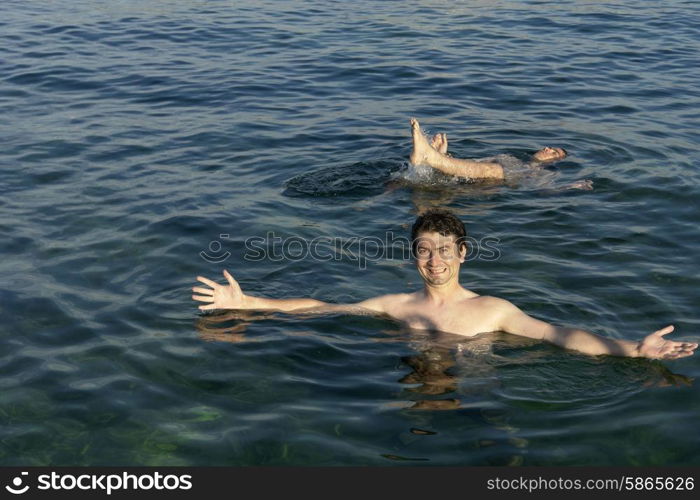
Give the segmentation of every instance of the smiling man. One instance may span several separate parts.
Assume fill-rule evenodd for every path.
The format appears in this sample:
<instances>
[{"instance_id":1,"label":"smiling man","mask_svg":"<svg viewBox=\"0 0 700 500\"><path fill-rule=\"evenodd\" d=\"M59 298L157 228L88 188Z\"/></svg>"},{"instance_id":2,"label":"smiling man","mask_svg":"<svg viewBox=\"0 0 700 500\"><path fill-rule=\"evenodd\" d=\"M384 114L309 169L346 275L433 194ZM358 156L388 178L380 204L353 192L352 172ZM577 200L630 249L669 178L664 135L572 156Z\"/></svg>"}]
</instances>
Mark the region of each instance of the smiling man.
<instances>
[{"instance_id":1,"label":"smiling man","mask_svg":"<svg viewBox=\"0 0 700 500\"><path fill-rule=\"evenodd\" d=\"M483 296L464 288L459 282L459 270L467 254L466 231L463 223L449 211L431 210L418 217L413 226L411 236L417 269L424 282L423 289L412 293L384 295L353 304L331 304L307 298L273 299L245 295L232 275L224 271L228 285L222 285L201 276L196 279L209 287L195 286L192 299L206 304L199 307L203 311L218 309L238 309L271 310L309 314L333 312L386 315L412 328L446 332L471 337L480 333L500 331L550 342L558 346L591 355L610 355L659 359L675 359L692 355L698 343L666 341L663 336L673 331L673 326L668 326L647 336L641 341L618 340L604 337L579 329L553 325L529 316L507 300L489 296Z\"/></svg>"}]
</instances>

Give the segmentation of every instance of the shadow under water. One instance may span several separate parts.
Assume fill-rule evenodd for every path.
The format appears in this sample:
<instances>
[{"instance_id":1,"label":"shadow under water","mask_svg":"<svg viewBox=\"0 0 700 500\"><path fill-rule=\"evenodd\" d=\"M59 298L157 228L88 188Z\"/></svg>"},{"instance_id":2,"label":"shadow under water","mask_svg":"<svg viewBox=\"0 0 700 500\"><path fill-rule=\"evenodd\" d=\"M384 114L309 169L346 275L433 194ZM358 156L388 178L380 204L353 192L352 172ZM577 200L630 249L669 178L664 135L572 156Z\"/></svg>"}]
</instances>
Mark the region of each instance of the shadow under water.
<instances>
[{"instance_id":1,"label":"shadow under water","mask_svg":"<svg viewBox=\"0 0 700 500\"><path fill-rule=\"evenodd\" d=\"M405 163L401 160L391 159L384 159L375 161L359 162L349 165L335 165L304 173L296 176L286 182L283 194L287 196L296 197L311 196L318 197L351 196L370 196L384 193L386 183L390 180L393 173L399 171Z\"/></svg>"}]
</instances>

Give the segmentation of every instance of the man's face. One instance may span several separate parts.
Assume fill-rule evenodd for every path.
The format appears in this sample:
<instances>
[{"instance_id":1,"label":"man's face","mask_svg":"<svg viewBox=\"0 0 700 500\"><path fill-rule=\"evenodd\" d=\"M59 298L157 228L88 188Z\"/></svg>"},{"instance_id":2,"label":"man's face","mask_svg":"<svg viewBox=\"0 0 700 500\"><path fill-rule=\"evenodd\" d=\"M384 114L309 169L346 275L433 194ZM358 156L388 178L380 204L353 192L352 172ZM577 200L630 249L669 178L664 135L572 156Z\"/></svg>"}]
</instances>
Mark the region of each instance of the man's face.
<instances>
[{"instance_id":1,"label":"man's face","mask_svg":"<svg viewBox=\"0 0 700 500\"><path fill-rule=\"evenodd\" d=\"M443 285L458 279L460 265L465 260L466 248L459 249L454 235L444 236L436 232L423 232L418 235L416 246L416 263L418 270L426 284L436 286Z\"/></svg>"},{"instance_id":2,"label":"man's face","mask_svg":"<svg viewBox=\"0 0 700 500\"><path fill-rule=\"evenodd\" d=\"M567 153L562 148L554 147L546 147L534 153L533 157L538 161L544 162L549 161L553 161L565 158Z\"/></svg>"}]
</instances>

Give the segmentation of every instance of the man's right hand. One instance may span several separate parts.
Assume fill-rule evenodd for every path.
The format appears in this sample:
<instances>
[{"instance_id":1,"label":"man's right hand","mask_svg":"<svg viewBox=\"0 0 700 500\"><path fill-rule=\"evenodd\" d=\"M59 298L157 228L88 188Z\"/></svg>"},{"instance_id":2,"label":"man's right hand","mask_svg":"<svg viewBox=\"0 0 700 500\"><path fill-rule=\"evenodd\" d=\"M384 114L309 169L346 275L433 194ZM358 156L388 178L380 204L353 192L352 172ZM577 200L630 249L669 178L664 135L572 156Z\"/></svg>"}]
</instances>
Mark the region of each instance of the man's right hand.
<instances>
[{"instance_id":1,"label":"man's right hand","mask_svg":"<svg viewBox=\"0 0 700 500\"><path fill-rule=\"evenodd\" d=\"M209 303L206 305L199 306L199 310L230 309L246 309L245 303L246 298L236 280L225 270L223 272L224 276L228 282L228 286L219 284L204 277L198 276L197 280L211 288L197 287L193 287L193 291L200 295L192 295L193 300Z\"/></svg>"}]
</instances>

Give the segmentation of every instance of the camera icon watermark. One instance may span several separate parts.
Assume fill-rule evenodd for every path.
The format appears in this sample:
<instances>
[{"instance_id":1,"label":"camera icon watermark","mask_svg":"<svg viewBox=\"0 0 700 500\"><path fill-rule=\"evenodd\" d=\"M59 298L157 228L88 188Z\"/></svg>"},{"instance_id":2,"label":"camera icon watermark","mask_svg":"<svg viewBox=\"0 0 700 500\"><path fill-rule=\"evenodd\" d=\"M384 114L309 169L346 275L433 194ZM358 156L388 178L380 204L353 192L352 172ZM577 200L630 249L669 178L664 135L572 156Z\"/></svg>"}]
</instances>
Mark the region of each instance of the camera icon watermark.
<instances>
[{"instance_id":1,"label":"camera icon watermark","mask_svg":"<svg viewBox=\"0 0 700 500\"><path fill-rule=\"evenodd\" d=\"M21 476L16 476L12 481L12 485L6 485L5 488L7 491L15 495L20 495L26 493L29 489L29 485L23 485L23 476L28 476L28 472L21 472Z\"/></svg>"},{"instance_id":2,"label":"camera icon watermark","mask_svg":"<svg viewBox=\"0 0 700 500\"><path fill-rule=\"evenodd\" d=\"M206 261L212 263L221 263L227 260L231 256L231 252L227 251L222 252L223 246L219 240L213 240L208 244L208 249L210 253L203 251L199 252L199 255ZM220 234L219 237L221 239L226 240L230 238L230 234Z\"/></svg>"}]
</instances>

